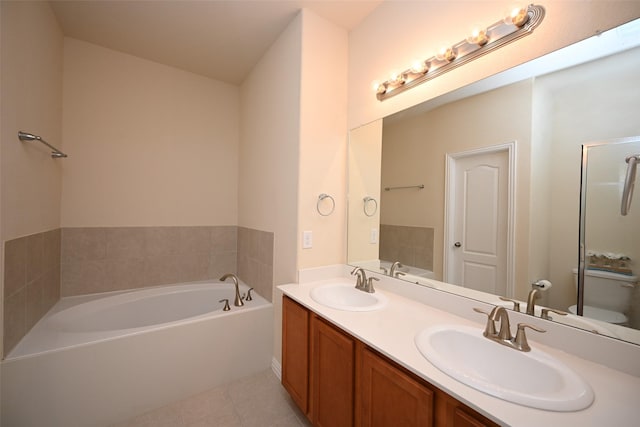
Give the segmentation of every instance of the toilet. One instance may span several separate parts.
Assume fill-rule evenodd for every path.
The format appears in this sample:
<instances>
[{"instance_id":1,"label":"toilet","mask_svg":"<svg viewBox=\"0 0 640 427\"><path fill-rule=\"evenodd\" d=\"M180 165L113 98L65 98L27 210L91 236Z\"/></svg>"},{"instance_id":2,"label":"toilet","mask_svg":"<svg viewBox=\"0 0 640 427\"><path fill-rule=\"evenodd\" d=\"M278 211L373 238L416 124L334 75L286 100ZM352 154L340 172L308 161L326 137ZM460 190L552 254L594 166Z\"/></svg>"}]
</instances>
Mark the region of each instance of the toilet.
<instances>
[{"instance_id":1,"label":"toilet","mask_svg":"<svg viewBox=\"0 0 640 427\"><path fill-rule=\"evenodd\" d=\"M627 275L605 271L585 269L585 290L584 297L583 316L613 324L624 325L628 324L628 319L625 313L629 310L633 290L638 278L634 276ZM577 314L577 305L572 305L567 309L573 314ZM574 283L577 286L578 269L573 269Z\"/></svg>"}]
</instances>

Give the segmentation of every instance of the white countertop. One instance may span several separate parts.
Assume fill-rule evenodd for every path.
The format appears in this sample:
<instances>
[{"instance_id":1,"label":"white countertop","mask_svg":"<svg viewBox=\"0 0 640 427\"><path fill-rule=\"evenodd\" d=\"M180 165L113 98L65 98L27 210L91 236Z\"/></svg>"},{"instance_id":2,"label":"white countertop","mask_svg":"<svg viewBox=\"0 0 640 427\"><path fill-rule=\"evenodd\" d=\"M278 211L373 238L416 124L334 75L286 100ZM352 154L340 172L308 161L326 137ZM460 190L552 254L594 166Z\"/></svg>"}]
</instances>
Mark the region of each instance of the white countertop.
<instances>
[{"instance_id":1,"label":"white countertop","mask_svg":"<svg viewBox=\"0 0 640 427\"><path fill-rule=\"evenodd\" d=\"M368 312L349 312L329 308L315 302L309 294L314 287L330 283L336 279L344 280L344 275L333 279L316 280L308 283L282 285L278 287L282 292L429 382L460 400L501 425L516 426L611 426L637 426L640 419L640 378L604 366L537 342L534 332L528 336L531 346L547 352L575 370L592 386L596 398L591 406L579 412L551 412L518 405L485 394L457 381L440 371L421 355L414 343L414 336L423 329L434 325L451 324L474 326L480 330L484 329L484 323L477 323L393 292L385 281L377 282L376 290L385 294L389 300L389 304L381 310ZM462 297L461 304L474 304ZM483 322L482 315L478 315L478 322Z\"/></svg>"}]
</instances>

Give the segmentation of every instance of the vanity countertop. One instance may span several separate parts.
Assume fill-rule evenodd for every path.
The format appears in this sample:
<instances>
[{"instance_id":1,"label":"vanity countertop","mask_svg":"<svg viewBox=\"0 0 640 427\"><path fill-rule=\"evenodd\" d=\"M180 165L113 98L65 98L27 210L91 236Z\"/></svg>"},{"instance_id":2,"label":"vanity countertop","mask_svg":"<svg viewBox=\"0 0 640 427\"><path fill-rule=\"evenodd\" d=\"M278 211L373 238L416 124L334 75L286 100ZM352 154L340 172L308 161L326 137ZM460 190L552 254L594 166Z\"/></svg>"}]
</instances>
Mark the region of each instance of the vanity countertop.
<instances>
[{"instance_id":1,"label":"vanity countertop","mask_svg":"<svg viewBox=\"0 0 640 427\"><path fill-rule=\"evenodd\" d=\"M478 315L478 323L467 319L396 293L385 281L377 283L376 289L388 296L389 304L381 310L366 312L352 312L333 309L317 303L309 296L313 288L330 283L339 277L343 281L345 276L338 276L334 279L314 280L306 283L282 285L278 287L283 293L426 380L500 424L511 426L566 426L573 425L581 427L611 425L619 427L637 425L640 415L638 400L640 393L640 378L576 356L538 342L534 332L529 335L530 345L550 354L575 370L592 386L596 398L591 406L581 411L573 412L554 412L535 409L508 402L480 392L453 379L439 370L421 355L414 343L414 336L426 327L447 324L466 325L476 327L481 331L484 327L484 315ZM462 298L460 304L474 304L469 300Z\"/></svg>"}]
</instances>

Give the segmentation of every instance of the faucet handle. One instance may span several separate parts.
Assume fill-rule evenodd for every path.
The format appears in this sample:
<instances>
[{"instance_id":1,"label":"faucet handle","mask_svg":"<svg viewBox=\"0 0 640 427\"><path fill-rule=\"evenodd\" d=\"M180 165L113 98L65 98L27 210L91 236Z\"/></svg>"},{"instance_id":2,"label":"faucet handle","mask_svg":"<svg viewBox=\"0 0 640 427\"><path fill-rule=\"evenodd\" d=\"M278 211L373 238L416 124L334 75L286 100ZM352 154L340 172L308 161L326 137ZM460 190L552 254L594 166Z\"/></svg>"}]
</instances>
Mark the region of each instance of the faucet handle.
<instances>
[{"instance_id":1,"label":"faucet handle","mask_svg":"<svg viewBox=\"0 0 640 427\"><path fill-rule=\"evenodd\" d=\"M223 311L229 311L230 309L229 300L227 299L221 299L223 300L219 300L219 302L223 302L225 303L224 306Z\"/></svg>"},{"instance_id":2,"label":"faucet handle","mask_svg":"<svg viewBox=\"0 0 640 427\"><path fill-rule=\"evenodd\" d=\"M498 334L497 333L495 329L495 323L490 317L490 313L482 309L475 307L472 309L476 312L483 314L487 316L487 321L483 335L486 337L490 336L494 336Z\"/></svg>"},{"instance_id":3,"label":"faucet handle","mask_svg":"<svg viewBox=\"0 0 640 427\"><path fill-rule=\"evenodd\" d=\"M500 300L513 303L513 310L516 312L520 312L520 301L500 296L499 298Z\"/></svg>"},{"instance_id":4,"label":"faucet handle","mask_svg":"<svg viewBox=\"0 0 640 427\"><path fill-rule=\"evenodd\" d=\"M528 344L527 339L525 332L525 328L529 328L537 332L543 333L547 331L530 324L524 323L518 323L516 336L514 340L514 345L517 349L522 351L527 352L531 350L531 348Z\"/></svg>"},{"instance_id":5,"label":"faucet handle","mask_svg":"<svg viewBox=\"0 0 640 427\"><path fill-rule=\"evenodd\" d=\"M246 295L245 301L252 301L253 297L252 299L251 291L255 288L249 288Z\"/></svg>"},{"instance_id":6,"label":"faucet handle","mask_svg":"<svg viewBox=\"0 0 640 427\"><path fill-rule=\"evenodd\" d=\"M547 320L552 320L552 316L549 316L549 312L551 312L562 316L566 316L567 312L562 311L548 308L543 308L541 311L541 318Z\"/></svg>"},{"instance_id":7,"label":"faucet handle","mask_svg":"<svg viewBox=\"0 0 640 427\"><path fill-rule=\"evenodd\" d=\"M366 284L365 291L369 293L375 293L375 290L373 285L373 281L379 281L380 279L376 277L369 277Z\"/></svg>"}]
</instances>

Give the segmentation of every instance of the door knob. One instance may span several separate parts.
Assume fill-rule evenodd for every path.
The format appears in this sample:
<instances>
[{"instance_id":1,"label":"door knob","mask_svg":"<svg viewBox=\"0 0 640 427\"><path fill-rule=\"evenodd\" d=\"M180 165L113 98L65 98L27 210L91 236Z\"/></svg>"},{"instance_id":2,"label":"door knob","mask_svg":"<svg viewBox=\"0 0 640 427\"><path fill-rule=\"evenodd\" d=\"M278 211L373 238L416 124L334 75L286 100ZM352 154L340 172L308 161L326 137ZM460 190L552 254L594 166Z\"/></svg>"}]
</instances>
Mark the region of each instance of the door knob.
<instances>
[{"instance_id":1,"label":"door knob","mask_svg":"<svg viewBox=\"0 0 640 427\"><path fill-rule=\"evenodd\" d=\"M461 247L461 242L456 242L455 241L454 246L457 248Z\"/></svg>"}]
</instances>

